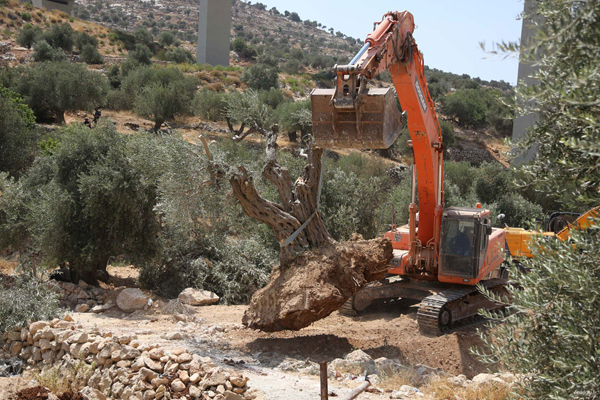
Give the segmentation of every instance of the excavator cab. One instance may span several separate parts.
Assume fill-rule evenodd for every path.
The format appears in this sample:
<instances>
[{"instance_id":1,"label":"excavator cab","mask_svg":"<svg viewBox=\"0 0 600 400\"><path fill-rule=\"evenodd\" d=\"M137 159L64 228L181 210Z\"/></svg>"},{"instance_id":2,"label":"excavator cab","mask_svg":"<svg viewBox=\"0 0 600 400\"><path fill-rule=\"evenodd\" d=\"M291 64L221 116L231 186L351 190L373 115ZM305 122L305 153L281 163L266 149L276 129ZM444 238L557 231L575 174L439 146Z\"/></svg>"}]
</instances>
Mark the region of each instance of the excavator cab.
<instances>
[{"instance_id":1,"label":"excavator cab","mask_svg":"<svg viewBox=\"0 0 600 400\"><path fill-rule=\"evenodd\" d=\"M472 279L478 276L483 265L489 242L489 236L492 230L489 218L489 211L480 209L451 207L443 211L441 249L439 271L440 275L458 277L466 279Z\"/></svg>"},{"instance_id":2,"label":"excavator cab","mask_svg":"<svg viewBox=\"0 0 600 400\"><path fill-rule=\"evenodd\" d=\"M311 94L311 100L314 138L317 145L324 148L353 149L387 149L394 143L406 125L406 118L399 110L396 93L393 88L366 88L366 78L358 76L354 64L353 65L336 66L337 80L335 89L314 89Z\"/></svg>"}]
</instances>

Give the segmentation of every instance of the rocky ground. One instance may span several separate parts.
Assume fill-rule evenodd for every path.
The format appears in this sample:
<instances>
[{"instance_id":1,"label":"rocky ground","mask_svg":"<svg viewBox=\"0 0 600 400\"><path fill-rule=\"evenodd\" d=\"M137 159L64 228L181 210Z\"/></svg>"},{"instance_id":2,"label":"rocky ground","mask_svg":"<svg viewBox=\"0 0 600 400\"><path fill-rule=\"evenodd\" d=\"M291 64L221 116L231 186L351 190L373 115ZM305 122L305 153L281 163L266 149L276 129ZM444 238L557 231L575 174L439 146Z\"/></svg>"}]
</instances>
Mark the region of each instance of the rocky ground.
<instances>
[{"instance_id":1,"label":"rocky ground","mask_svg":"<svg viewBox=\"0 0 600 400\"><path fill-rule=\"evenodd\" d=\"M144 381L142 399L160 398L158 393L183 394L206 394L211 399L227 398L222 393L243 388L244 398L272 399L314 399L319 395L318 365L315 361L329 361L330 392L341 396L364 382L364 371L372 383L371 391L360 395L360 399L410 398L427 393L427 381L436 376L450 377L457 388L477 385L478 381L505 382L499 376L481 375L486 369L469 353L469 348L480 343L474 332L458 332L440 337L426 337L418 334L415 304L404 301L372 308L360 316L351 318L335 313L303 330L266 333L245 328L240 322L247 306L189 306L180 301L153 300L148 307L147 296L137 307L142 309L129 313L121 311L117 295L122 291L111 284L95 297L96 307L104 306L108 310L90 309L85 312L70 312L73 321L54 321L55 327L38 325L26 331L5 335L5 349L15 355L25 351L25 363L47 368L57 364L61 349L74 360L93 355L94 362L105 366L105 371L92 376L94 383L88 392L101 399L99 383L116 377L117 391ZM8 387L15 393L16 388L36 385L20 377L0 380L0 393ZM230 377L217 385L206 385L215 370ZM240 386L225 384L232 376L248 382ZM70 330L69 338L59 337L56 330ZM79 287L68 294L84 292L92 289ZM125 281L130 278L132 270L125 267ZM198 373L195 384L189 382L193 373ZM188 367L193 361L198 365L194 372ZM104 343L105 353L93 343ZM163 374L171 372L164 383ZM48 343L40 343L46 334ZM120 368L128 372L119 375ZM183 353L187 359L178 360ZM410 388L422 388L417 392Z\"/></svg>"}]
</instances>

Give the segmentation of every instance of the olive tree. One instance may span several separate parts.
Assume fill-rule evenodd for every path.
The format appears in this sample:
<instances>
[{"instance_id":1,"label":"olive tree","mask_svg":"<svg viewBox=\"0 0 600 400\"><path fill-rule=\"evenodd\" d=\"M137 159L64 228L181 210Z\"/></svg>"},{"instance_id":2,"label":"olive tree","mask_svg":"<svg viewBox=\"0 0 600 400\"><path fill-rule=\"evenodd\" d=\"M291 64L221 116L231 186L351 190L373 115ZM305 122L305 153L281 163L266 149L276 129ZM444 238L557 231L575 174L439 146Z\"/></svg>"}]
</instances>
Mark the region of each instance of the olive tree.
<instances>
[{"instance_id":1,"label":"olive tree","mask_svg":"<svg viewBox=\"0 0 600 400\"><path fill-rule=\"evenodd\" d=\"M65 123L64 113L68 111L89 110L104 104L109 82L99 73L87 70L84 66L65 62L47 62L37 64L32 67L20 69L12 81L11 88L23 96L24 100L34 111L37 118L43 118L48 114L54 116L59 123Z\"/></svg>"},{"instance_id":2,"label":"olive tree","mask_svg":"<svg viewBox=\"0 0 600 400\"><path fill-rule=\"evenodd\" d=\"M8 172L14 176L18 176L33 160L35 154L37 134L35 132L35 118L31 109L24 104L20 96L0 86L0 171Z\"/></svg>"}]
</instances>

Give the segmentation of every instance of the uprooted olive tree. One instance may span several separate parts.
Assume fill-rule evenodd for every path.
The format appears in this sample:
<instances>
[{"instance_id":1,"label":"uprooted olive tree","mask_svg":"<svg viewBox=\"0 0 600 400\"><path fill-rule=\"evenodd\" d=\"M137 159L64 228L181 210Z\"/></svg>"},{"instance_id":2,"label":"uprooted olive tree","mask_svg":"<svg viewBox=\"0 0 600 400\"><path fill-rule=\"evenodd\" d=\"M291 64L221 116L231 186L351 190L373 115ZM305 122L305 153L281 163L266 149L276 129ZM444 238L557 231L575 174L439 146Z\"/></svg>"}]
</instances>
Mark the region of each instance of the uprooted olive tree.
<instances>
[{"instance_id":1,"label":"uprooted olive tree","mask_svg":"<svg viewBox=\"0 0 600 400\"><path fill-rule=\"evenodd\" d=\"M246 326L267 331L290 329L298 330L332 313L368 282L383 278L392 254L391 243L385 239L361 240L338 243L328 233L318 210L323 149L313 146L307 149L307 162L303 176L293 181L288 170L277 162L277 138L278 130L275 125L270 132L261 132L267 139L267 161L262 172L263 176L278 189L279 204L268 200L258 192L247 169L241 165L228 176L234 195L247 215L271 227L273 233L280 244L280 265L275 268L267 286L255 293L242 321ZM215 175L222 175L222 169L215 167ZM287 240L302 227L302 229L293 240Z\"/></svg>"}]
</instances>

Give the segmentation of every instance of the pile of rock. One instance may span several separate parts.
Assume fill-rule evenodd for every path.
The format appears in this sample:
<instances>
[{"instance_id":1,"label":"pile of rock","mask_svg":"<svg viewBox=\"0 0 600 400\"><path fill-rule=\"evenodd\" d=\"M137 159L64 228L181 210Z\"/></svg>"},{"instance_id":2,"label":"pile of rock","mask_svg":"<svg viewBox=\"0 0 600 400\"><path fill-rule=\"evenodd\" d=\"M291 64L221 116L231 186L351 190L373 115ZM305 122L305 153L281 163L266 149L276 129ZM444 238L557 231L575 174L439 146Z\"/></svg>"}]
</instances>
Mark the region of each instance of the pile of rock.
<instances>
[{"instance_id":1,"label":"pile of rock","mask_svg":"<svg viewBox=\"0 0 600 400\"><path fill-rule=\"evenodd\" d=\"M254 395L247 391L247 378L212 364L210 358L203 358L196 354L192 354L182 347L167 349L141 343L136 336L114 336L109 332L101 332L97 329L85 331L68 316L63 320L43 321L35 322L24 328L7 332L2 336L3 347L12 356L21 358L30 369L41 370L55 367L60 371L71 369L91 371L87 385L82 391L84 397L91 400L118 399L197 399L236 400L253 399ZM84 369L81 363L85 363Z\"/></svg>"},{"instance_id":2,"label":"pile of rock","mask_svg":"<svg viewBox=\"0 0 600 400\"><path fill-rule=\"evenodd\" d=\"M59 294L60 302L61 306L73 309L77 312L103 312L115 305L111 302L107 302L108 296L101 288L93 287L83 281L79 281L79 285L68 282L54 281L49 281L48 285Z\"/></svg>"}]
</instances>

